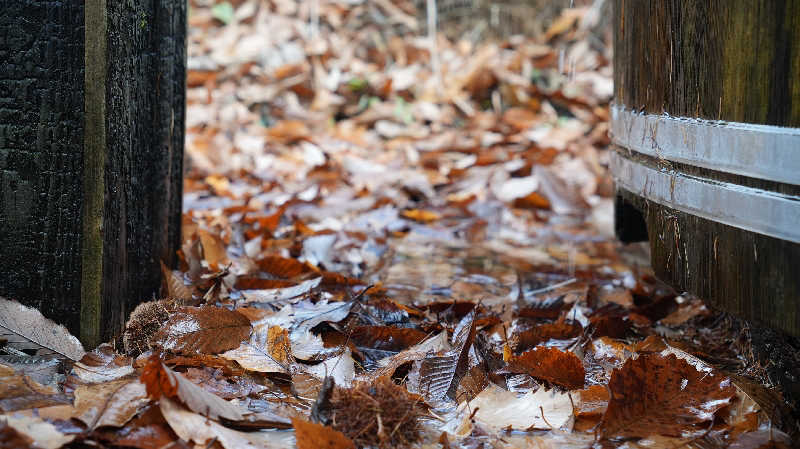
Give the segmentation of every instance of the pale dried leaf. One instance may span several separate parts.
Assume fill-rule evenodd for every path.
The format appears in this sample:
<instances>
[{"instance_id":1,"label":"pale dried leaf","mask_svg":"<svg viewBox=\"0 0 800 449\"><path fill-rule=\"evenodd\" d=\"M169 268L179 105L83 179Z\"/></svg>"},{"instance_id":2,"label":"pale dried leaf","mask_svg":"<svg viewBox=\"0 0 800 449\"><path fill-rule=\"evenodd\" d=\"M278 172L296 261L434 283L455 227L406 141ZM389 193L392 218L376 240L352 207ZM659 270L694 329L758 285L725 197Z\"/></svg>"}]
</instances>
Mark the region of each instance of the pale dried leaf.
<instances>
[{"instance_id":1,"label":"pale dried leaf","mask_svg":"<svg viewBox=\"0 0 800 449\"><path fill-rule=\"evenodd\" d=\"M244 449L248 448L279 449L292 446L294 442L293 434L285 432L241 432L227 428L214 421L185 409L175 402L167 398L162 398L159 402L160 409L166 421L177 435L183 440L193 442L204 447L214 441L218 442L226 449Z\"/></svg>"},{"instance_id":2,"label":"pale dried leaf","mask_svg":"<svg viewBox=\"0 0 800 449\"><path fill-rule=\"evenodd\" d=\"M249 341L244 342L237 348L221 354L224 358L238 362L241 366L248 370L267 373L287 373L288 359L286 355L281 356L282 352L286 352L288 348L288 333L278 326L269 326L265 324L256 327L250 337ZM283 342L274 335L278 332L273 329L282 330L287 341ZM281 349L280 345L284 345Z\"/></svg>"},{"instance_id":3,"label":"pale dried leaf","mask_svg":"<svg viewBox=\"0 0 800 449\"><path fill-rule=\"evenodd\" d=\"M45 348L77 362L86 352L76 337L72 336L66 328L44 317L38 310L27 307L17 302L0 297L0 334L8 341L7 345L14 347L18 345L25 349L30 348L26 344L32 343L38 347ZM11 335L6 336L10 331Z\"/></svg>"},{"instance_id":4,"label":"pale dried leaf","mask_svg":"<svg viewBox=\"0 0 800 449\"><path fill-rule=\"evenodd\" d=\"M546 391L542 387L534 393L530 391L522 395L507 391L494 384L491 384L470 402L461 406L462 410L477 410L473 418L488 427L497 430L509 428L516 430L541 429L560 429L571 430L573 407L569 393L562 393L555 390Z\"/></svg>"},{"instance_id":5,"label":"pale dried leaf","mask_svg":"<svg viewBox=\"0 0 800 449\"><path fill-rule=\"evenodd\" d=\"M138 379L132 381L123 379L101 384L78 387L75 391L75 401L76 417L85 423L92 430L102 426L110 426L121 427L131 419L144 406L148 403L145 387Z\"/></svg>"},{"instance_id":6,"label":"pale dried leaf","mask_svg":"<svg viewBox=\"0 0 800 449\"><path fill-rule=\"evenodd\" d=\"M36 416L26 416L15 414L9 414L5 415L0 415L0 421L4 421L18 432L33 440L36 446L45 449L57 449L71 442L76 437L73 435L66 435L60 431L53 425Z\"/></svg>"}]
</instances>

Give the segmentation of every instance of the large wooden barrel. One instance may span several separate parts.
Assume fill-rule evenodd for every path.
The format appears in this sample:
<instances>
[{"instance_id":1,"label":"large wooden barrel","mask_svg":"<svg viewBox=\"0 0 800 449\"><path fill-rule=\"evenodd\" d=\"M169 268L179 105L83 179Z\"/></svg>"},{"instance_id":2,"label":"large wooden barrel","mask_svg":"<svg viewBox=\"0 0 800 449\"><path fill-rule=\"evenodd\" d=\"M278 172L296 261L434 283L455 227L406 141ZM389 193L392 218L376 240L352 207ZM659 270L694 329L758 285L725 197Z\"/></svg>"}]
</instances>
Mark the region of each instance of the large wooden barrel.
<instances>
[{"instance_id":1,"label":"large wooden barrel","mask_svg":"<svg viewBox=\"0 0 800 449\"><path fill-rule=\"evenodd\" d=\"M649 240L655 274L681 290L691 292L730 312L798 336L800 332L800 0L734 0L718 1L614 0L615 103L612 109L612 170L617 188L617 233L624 241Z\"/></svg>"},{"instance_id":2,"label":"large wooden barrel","mask_svg":"<svg viewBox=\"0 0 800 449\"><path fill-rule=\"evenodd\" d=\"M124 1L120 0L0 0L0 217L0 294L38 308L48 317L64 324L89 347L108 340L121 330L128 314L139 301L151 299L160 286L160 260L174 263L180 239L183 134L184 130L187 4L185 0Z\"/></svg>"}]
</instances>

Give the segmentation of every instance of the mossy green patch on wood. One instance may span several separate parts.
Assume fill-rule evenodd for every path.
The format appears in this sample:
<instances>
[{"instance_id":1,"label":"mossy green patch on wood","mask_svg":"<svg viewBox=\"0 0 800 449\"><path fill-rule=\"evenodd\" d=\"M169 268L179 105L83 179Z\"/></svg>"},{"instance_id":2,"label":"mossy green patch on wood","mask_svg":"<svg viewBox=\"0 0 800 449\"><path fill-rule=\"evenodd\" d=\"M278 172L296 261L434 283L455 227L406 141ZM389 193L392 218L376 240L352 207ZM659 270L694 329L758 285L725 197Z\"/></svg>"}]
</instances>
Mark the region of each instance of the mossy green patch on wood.
<instances>
[{"instance_id":1,"label":"mossy green patch on wood","mask_svg":"<svg viewBox=\"0 0 800 449\"><path fill-rule=\"evenodd\" d=\"M106 79L107 31L106 0L87 0L85 4L85 87L84 154L82 228L81 324L80 339L85 346L91 348L101 343L103 256L103 213L104 205L106 146Z\"/></svg>"}]
</instances>

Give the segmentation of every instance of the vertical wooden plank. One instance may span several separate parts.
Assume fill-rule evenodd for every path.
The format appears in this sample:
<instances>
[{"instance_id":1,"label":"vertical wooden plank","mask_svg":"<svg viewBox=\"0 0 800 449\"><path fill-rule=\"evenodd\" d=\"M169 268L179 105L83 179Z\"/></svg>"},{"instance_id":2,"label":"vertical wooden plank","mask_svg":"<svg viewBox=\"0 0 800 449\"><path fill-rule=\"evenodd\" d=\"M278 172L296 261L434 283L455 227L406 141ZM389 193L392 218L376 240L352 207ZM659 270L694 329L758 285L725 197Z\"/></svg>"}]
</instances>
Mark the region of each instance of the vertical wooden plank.
<instances>
[{"instance_id":1,"label":"vertical wooden plank","mask_svg":"<svg viewBox=\"0 0 800 449\"><path fill-rule=\"evenodd\" d=\"M84 17L83 0L0 0L0 295L21 300L28 305L40 309L46 316L66 324L74 333L79 329L80 312L81 274L81 217L82 203L84 74Z\"/></svg>"}]
</instances>

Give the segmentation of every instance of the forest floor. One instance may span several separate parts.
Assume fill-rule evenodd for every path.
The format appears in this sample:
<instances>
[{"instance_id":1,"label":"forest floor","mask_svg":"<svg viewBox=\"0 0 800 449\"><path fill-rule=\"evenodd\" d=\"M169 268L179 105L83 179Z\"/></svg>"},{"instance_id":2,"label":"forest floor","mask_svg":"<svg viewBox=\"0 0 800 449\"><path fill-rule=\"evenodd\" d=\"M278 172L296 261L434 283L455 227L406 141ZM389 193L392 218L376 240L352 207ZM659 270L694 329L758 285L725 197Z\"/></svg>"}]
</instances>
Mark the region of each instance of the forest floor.
<instances>
[{"instance_id":1,"label":"forest floor","mask_svg":"<svg viewBox=\"0 0 800 449\"><path fill-rule=\"evenodd\" d=\"M190 20L186 164L182 249L176 271L165 268L164 300L145 303L133 313L121 342L85 354L66 336L55 350L77 361L59 378L59 365L21 355L0 359L0 447L26 447L34 441L41 446L283 448L416 447L420 448L633 447L789 447L797 426L763 360L754 357L747 328L689 295L679 295L653 277L644 246L624 246L613 237L613 186L607 171L609 104L613 91L609 37L595 8L566 8L541 36L492 42L438 38L434 47L409 1L298 2L291 0L215 2L192 0Z\"/></svg>"}]
</instances>

